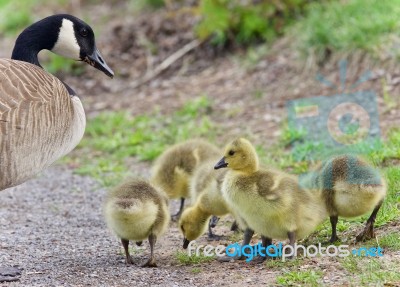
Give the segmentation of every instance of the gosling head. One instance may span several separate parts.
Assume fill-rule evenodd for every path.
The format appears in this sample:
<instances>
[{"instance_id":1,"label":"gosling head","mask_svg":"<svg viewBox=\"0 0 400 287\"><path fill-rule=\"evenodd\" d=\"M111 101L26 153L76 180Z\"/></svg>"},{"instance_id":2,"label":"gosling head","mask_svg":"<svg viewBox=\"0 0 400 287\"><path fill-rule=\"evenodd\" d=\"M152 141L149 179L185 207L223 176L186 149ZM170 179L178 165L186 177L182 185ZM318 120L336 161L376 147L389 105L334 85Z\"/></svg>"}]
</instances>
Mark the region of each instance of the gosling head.
<instances>
[{"instance_id":1,"label":"gosling head","mask_svg":"<svg viewBox=\"0 0 400 287\"><path fill-rule=\"evenodd\" d=\"M225 149L223 158L214 166L214 169L226 168L227 167L234 170L245 172L253 172L257 171L259 166L258 157L255 149L251 143L246 139L242 138L238 138L227 145Z\"/></svg>"},{"instance_id":2,"label":"gosling head","mask_svg":"<svg viewBox=\"0 0 400 287\"><path fill-rule=\"evenodd\" d=\"M183 213L179 221L179 227L184 237L183 246L184 249L186 249L191 241L196 239L202 235L204 233L207 226L206 222L201 220L198 216L194 208L192 207L188 207Z\"/></svg>"}]
</instances>

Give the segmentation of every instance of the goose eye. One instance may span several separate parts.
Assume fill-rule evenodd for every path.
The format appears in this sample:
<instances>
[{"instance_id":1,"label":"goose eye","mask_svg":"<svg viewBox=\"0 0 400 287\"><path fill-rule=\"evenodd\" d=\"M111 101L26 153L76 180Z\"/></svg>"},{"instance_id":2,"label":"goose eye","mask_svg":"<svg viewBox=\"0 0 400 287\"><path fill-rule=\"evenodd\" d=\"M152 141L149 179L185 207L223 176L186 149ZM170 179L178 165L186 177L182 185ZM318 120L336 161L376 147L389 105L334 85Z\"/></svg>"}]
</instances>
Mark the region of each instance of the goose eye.
<instances>
[{"instance_id":1,"label":"goose eye","mask_svg":"<svg viewBox=\"0 0 400 287\"><path fill-rule=\"evenodd\" d=\"M80 35L83 37L86 37L88 34L88 30L86 28L82 28L80 31Z\"/></svg>"},{"instance_id":2,"label":"goose eye","mask_svg":"<svg viewBox=\"0 0 400 287\"><path fill-rule=\"evenodd\" d=\"M232 156L236 153L232 150L230 150L228 154L231 156Z\"/></svg>"}]
</instances>

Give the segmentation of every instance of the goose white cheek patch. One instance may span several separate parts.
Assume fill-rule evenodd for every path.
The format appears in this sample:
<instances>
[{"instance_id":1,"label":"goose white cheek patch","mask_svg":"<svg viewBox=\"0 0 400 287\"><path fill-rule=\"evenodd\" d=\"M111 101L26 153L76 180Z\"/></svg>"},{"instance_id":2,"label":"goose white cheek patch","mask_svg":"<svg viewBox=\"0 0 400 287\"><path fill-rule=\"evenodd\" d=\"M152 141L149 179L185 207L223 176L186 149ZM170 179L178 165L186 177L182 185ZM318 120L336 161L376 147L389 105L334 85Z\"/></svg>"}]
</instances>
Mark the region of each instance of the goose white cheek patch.
<instances>
[{"instance_id":1,"label":"goose white cheek patch","mask_svg":"<svg viewBox=\"0 0 400 287\"><path fill-rule=\"evenodd\" d=\"M59 35L57 41L51 51L62 56L76 60L80 60L80 48L78 44L76 39L72 21L67 19L63 19L61 29L60 27Z\"/></svg>"}]
</instances>

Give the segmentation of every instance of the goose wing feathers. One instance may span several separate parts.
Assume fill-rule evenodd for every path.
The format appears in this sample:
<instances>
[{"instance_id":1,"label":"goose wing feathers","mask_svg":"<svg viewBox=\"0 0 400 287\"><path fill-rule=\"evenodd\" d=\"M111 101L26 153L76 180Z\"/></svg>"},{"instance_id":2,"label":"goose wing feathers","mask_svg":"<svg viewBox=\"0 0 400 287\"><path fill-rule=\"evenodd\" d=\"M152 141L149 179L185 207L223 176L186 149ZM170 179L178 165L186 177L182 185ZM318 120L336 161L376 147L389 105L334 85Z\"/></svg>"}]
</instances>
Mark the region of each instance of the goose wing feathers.
<instances>
[{"instance_id":1,"label":"goose wing feathers","mask_svg":"<svg viewBox=\"0 0 400 287\"><path fill-rule=\"evenodd\" d=\"M60 80L36 66L28 63L7 59L0 59L0 190L21 183L46 167L65 153L65 143L72 140L71 128L74 116L74 106L65 87Z\"/></svg>"}]
</instances>

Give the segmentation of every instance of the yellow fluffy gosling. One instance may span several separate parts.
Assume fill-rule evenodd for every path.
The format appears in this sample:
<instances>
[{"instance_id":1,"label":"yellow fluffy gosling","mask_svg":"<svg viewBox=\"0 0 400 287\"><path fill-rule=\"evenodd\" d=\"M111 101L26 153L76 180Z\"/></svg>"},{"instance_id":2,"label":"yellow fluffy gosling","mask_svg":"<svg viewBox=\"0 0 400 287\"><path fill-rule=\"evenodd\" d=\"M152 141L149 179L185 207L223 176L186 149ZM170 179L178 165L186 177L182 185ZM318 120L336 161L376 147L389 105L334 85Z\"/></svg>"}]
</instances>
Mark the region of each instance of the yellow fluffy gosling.
<instances>
[{"instance_id":1,"label":"yellow fluffy gosling","mask_svg":"<svg viewBox=\"0 0 400 287\"><path fill-rule=\"evenodd\" d=\"M190 178L196 167L205 160L216 157L220 154L220 150L212 144L200 139L194 139L170 147L157 159L153 167L152 172L151 182L166 192L170 199L181 198L181 204L178 213L173 216L173 220L179 218L183 210L184 201L189 195L189 184Z\"/></svg>"},{"instance_id":2,"label":"yellow fluffy gosling","mask_svg":"<svg viewBox=\"0 0 400 287\"><path fill-rule=\"evenodd\" d=\"M226 171L224 170L215 171L213 167L215 160L211 159L203 163L195 170L190 183L190 197L194 204L184 210L179 221L179 227L184 236L184 243L183 247L186 248L190 241L194 240L200 236L206 231L207 223L212 215L221 216L228 214L229 211L221 192L222 181ZM209 225L209 237L213 237L210 224Z\"/></svg>"},{"instance_id":3,"label":"yellow fluffy gosling","mask_svg":"<svg viewBox=\"0 0 400 287\"><path fill-rule=\"evenodd\" d=\"M320 194L313 194L312 191L300 189L297 177L278 171L260 168L258 157L254 148L250 142L242 137L228 144L225 150L223 158L215 165L215 169L227 167L229 170L225 176L222 187L222 193L229 207L243 219L251 229L265 237L263 244L271 244L272 238L281 239L289 238L290 244L294 245L296 239L304 238L316 229L316 227L328 216Z\"/></svg>"},{"instance_id":4,"label":"yellow fluffy gosling","mask_svg":"<svg viewBox=\"0 0 400 287\"><path fill-rule=\"evenodd\" d=\"M367 222L364 230L356 237L356 241L363 241L375 237L374 230L374 223L377 214L386 194L386 184L379 172L364 160L359 157L352 155L342 155L331 158L320 165L316 170L305 177L302 184L309 185L308 187L321 189L330 218L332 228L331 243L339 240L337 235L336 226L339 216L348 218L360 216L372 211L372 213Z\"/></svg>"},{"instance_id":5,"label":"yellow fluffy gosling","mask_svg":"<svg viewBox=\"0 0 400 287\"><path fill-rule=\"evenodd\" d=\"M136 241L139 246L141 241L148 238L151 250L151 254L149 260L141 267L157 267L153 251L157 238L166 231L169 223L168 200L166 195L162 192L157 190L146 181L138 179L130 179L125 182L108 193L104 207L104 212L105 220L109 228L120 238L125 251L127 264L133 264L133 260L130 256L128 248L129 240Z\"/></svg>"}]
</instances>

